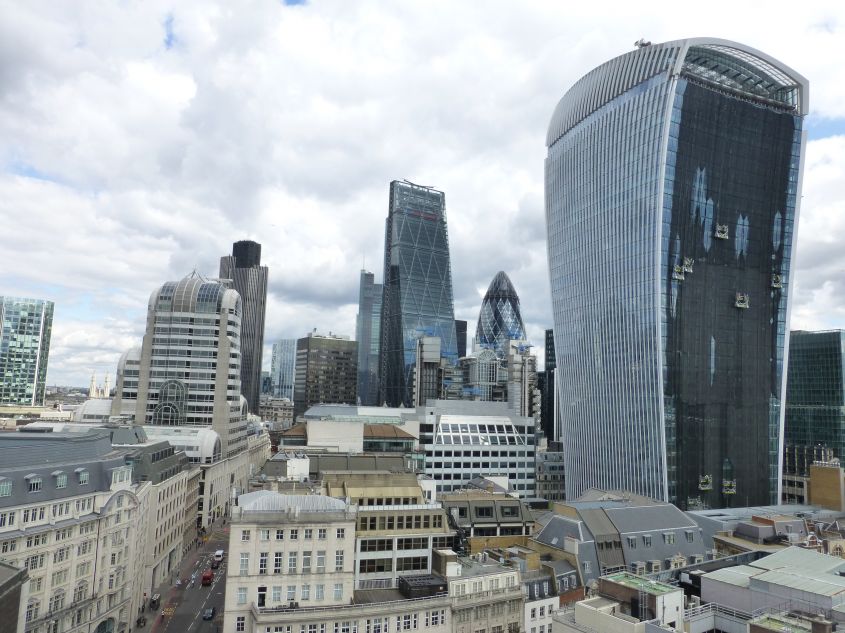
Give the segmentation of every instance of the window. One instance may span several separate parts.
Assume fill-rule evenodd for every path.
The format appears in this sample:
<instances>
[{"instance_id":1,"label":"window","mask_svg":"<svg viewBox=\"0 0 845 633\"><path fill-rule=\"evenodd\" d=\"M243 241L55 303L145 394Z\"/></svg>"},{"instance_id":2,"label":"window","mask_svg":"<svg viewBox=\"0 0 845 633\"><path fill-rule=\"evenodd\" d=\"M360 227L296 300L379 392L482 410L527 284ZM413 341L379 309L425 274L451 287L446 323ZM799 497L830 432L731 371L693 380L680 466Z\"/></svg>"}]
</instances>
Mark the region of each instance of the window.
<instances>
[{"instance_id":1,"label":"window","mask_svg":"<svg viewBox=\"0 0 845 633\"><path fill-rule=\"evenodd\" d=\"M237 592L237 604L242 605L246 604L247 600L247 587L238 587Z\"/></svg>"},{"instance_id":2,"label":"window","mask_svg":"<svg viewBox=\"0 0 845 633\"><path fill-rule=\"evenodd\" d=\"M302 585L301 590L301 600L305 601L310 599L310 584L306 583Z\"/></svg>"},{"instance_id":3,"label":"window","mask_svg":"<svg viewBox=\"0 0 845 633\"><path fill-rule=\"evenodd\" d=\"M675 534L672 532L666 532L662 534L664 542L664 543L670 545L675 543Z\"/></svg>"},{"instance_id":4,"label":"window","mask_svg":"<svg viewBox=\"0 0 845 633\"><path fill-rule=\"evenodd\" d=\"M250 541L251 535L251 531L249 530L242 530L241 533L241 540L242 542L246 542Z\"/></svg>"},{"instance_id":5,"label":"window","mask_svg":"<svg viewBox=\"0 0 845 633\"><path fill-rule=\"evenodd\" d=\"M649 535L643 535L642 538L643 543L644 547L651 547L652 545L652 537L649 533Z\"/></svg>"},{"instance_id":6,"label":"window","mask_svg":"<svg viewBox=\"0 0 845 633\"><path fill-rule=\"evenodd\" d=\"M259 569L258 574L267 574L268 552L261 552L259 555Z\"/></svg>"},{"instance_id":7,"label":"window","mask_svg":"<svg viewBox=\"0 0 845 633\"><path fill-rule=\"evenodd\" d=\"M335 571L344 571L344 550L336 550Z\"/></svg>"},{"instance_id":8,"label":"window","mask_svg":"<svg viewBox=\"0 0 845 633\"><path fill-rule=\"evenodd\" d=\"M298 529L291 529L290 532L290 540L298 540Z\"/></svg>"},{"instance_id":9,"label":"window","mask_svg":"<svg viewBox=\"0 0 845 633\"><path fill-rule=\"evenodd\" d=\"M343 599L343 583L335 583L334 586L333 596L334 600L339 601Z\"/></svg>"},{"instance_id":10,"label":"window","mask_svg":"<svg viewBox=\"0 0 845 633\"><path fill-rule=\"evenodd\" d=\"M281 602L282 588L281 586L272 586L272 602Z\"/></svg>"},{"instance_id":11,"label":"window","mask_svg":"<svg viewBox=\"0 0 845 633\"><path fill-rule=\"evenodd\" d=\"M326 540L327 536L327 529L325 528L319 528L318 531L318 540Z\"/></svg>"},{"instance_id":12,"label":"window","mask_svg":"<svg viewBox=\"0 0 845 633\"><path fill-rule=\"evenodd\" d=\"M296 586L294 585L288 585L287 588L287 601L291 601L295 600L296 596Z\"/></svg>"},{"instance_id":13,"label":"window","mask_svg":"<svg viewBox=\"0 0 845 633\"><path fill-rule=\"evenodd\" d=\"M240 553L240 575L243 576L248 575L249 571L249 553Z\"/></svg>"},{"instance_id":14,"label":"window","mask_svg":"<svg viewBox=\"0 0 845 633\"><path fill-rule=\"evenodd\" d=\"M57 475L56 480L56 489L62 489L67 487L67 474L62 473Z\"/></svg>"},{"instance_id":15,"label":"window","mask_svg":"<svg viewBox=\"0 0 845 633\"><path fill-rule=\"evenodd\" d=\"M83 470L78 472L78 481L79 485L87 485L90 480L90 474L87 470Z\"/></svg>"},{"instance_id":16,"label":"window","mask_svg":"<svg viewBox=\"0 0 845 633\"><path fill-rule=\"evenodd\" d=\"M274 569L273 574L282 574L283 558L283 552L274 552Z\"/></svg>"},{"instance_id":17,"label":"window","mask_svg":"<svg viewBox=\"0 0 845 633\"><path fill-rule=\"evenodd\" d=\"M530 613L530 618L532 619L536 619L537 615L537 609L535 608L531 608Z\"/></svg>"},{"instance_id":18,"label":"window","mask_svg":"<svg viewBox=\"0 0 845 633\"><path fill-rule=\"evenodd\" d=\"M628 536L627 539L628 547L631 549L636 549L637 545L637 540L636 536Z\"/></svg>"},{"instance_id":19,"label":"window","mask_svg":"<svg viewBox=\"0 0 845 633\"><path fill-rule=\"evenodd\" d=\"M0 513L0 527L3 527L7 525L12 526L15 522L15 511Z\"/></svg>"},{"instance_id":20,"label":"window","mask_svg":"<svg viewBox=\"0 0 845 633\"><path fill-rule=\"evenodd\" d=\"M237 632L241 632L245 631L245 616L238 616L236 619L236 630Z\"/></svg>"},{"instance_id":21,"label":"window","mask_svg":"<svg viewBox=\"0 0 845 633\"><path fill-rule=\"evenodd\" d=\"M62 589L54 593L51 597L49 603L49 610L52 612L57 611L63 608L65 600L65 593Z\"/></svg>"},{"instance_id":22,"label":"window","mask_svg":"<svg viewBox=\"0 0 845 633\"><path fill-rule=\"evenodd\" d=\"M11 496L12 492L12 481L8 479L0 480L0 497L4 497Z\"/></svg>"},{"instance_id":23,"label":"window","mask_svg":"<svg viewBox=\"0 0 845 633\"><path fill-rule=\"evenodd\" d=\"M322 551L317 551L316 560L316 573L325 573L325 564L326 554L325 550L320 550Z\"/></svg>"},{"instance_id":24,"label":"window","mask_svg":"<svg viewBox=\"0 0 845 633\"><path fill-rule=\"evenodd\" d=\"M282 529L277 529L275 535L275 539L278 540L284 540L284 530Z\"/></svg>"},{"instance_id":25,"label":"window","mask_svg":"<svg viewBox=\"0 0 845 633\"><path fill-rule=\"evenodd\" d=\"M311 528L305 528L304 531L304 539L307 540L312 540L313 536L313 529Z\"/></svg>"},{"instance_id":26,"label":"window","mask_svg":"<svg viewBox=\"0 0 845 633\"><path fill-rule=\"evenodd\" d=\"M37 492L41 491L42 487L42 477L33 477L28 480L29 493Z\"/></svg>"},{"instance_id":27,"label":"window","mask_svg":"<svg viewBox=\"0 0 845 633\"><path fill-rule=\"evenodd\" d=\"M288 573L292 574L297 572L297 552L290 552L288 560Z\"/></svg>"},{"instance_id":28,"label":"window","mask_svg":"<svg viewBox=\"0 0 845 633\"><path fill-rule=\"evenodd\" d=\"M585 573L591 573L591 565L590 561L584 561L583 564L583 569Z\"/></svg>"},{"instance_id":29,"label":"window","mask_svg":"<svg viewBox=\"0 0 845 633\"><path fill-rule=\"evenodd\" d=\"M270 539L270 530L268 529L260 529L259 532L259 540L265 541Z\"/></svg>"},{"instance_id":30,"label":"window","mask_svg":"<svg viewBox=\"0 0 845 633\"><path fill-rule=\"evenodd\" d=\"M345 537L345 528L337 528L336 531L336 537L339 539L344 539Z\"/></svg>"},{"instance_id":31,"label":"window","mask_svg":"<svg viewBox=\"0 0 845 633\"><path fill-rule=\"evenodd\" d=\"M29 622L33 620L38 618L40 607L40 601L36 600L30 600L27 605L26 614L26 621Z\"/></svg>"},{"instance_id":32,"label":"window","mask_svg":"<svg viewBox=\"0 0 845 633\"><path fill-rule=\"evenodd\" d=\"M315 587L315 600L323 600L324 598L324 584L316 584Z\"/></svg>"},{"instance_id":33,"label":"window","mask_svg":"<svg viewBox=\"0 0 845 633\"><path fill-rule=\"evenodd\" d=\"M85 597L87 592L87 585L84 583L77 585L74 591L73 597L73 601L76 602L82 601Z\"/></svg>"},{"instance_id":34,"label":"window","mask_svg":"<svg viewBox=\"0 0 845 633\"><path fill-rule=\"evenodd\" d=\"M685 532L686 540L689 544L694 542L694 532L692 531L687 531Z\"/></svg>"},{"instance_id":35,"label":"window","mask_svg":"<svg viewBox=\"0 0 845 633\"><path fill-rule=\"evenodd\" d=\"M312 551L302 551L302 573L311 573L311 565Z\"/></svg>"}]
</instances>

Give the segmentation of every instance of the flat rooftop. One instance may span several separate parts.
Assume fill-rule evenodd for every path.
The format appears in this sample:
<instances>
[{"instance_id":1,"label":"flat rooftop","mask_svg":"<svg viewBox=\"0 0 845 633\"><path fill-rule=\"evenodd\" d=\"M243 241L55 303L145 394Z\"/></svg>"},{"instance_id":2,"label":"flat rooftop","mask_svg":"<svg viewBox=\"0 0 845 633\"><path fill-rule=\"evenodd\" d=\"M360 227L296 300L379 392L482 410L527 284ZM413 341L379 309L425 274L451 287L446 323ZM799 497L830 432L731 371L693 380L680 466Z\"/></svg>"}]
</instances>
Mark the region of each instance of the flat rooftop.
<instances>
[{"instance_id":1,"label":"flat rooftop","mask_svg":"<svg viewBox=\"0 0 845 633\"><path fill-rule=\"evenodd\" d=\"M653 595L657 596L679 591L679 588L665 583L649 580L648 578L635 575L628 572L619 572L619 573L608 575L602 578L627 587Z\"/></svg>"},{"instance_id":2,"label":"flat rooftop","mask_svg":"<svg viewBox=\"0 0 845 633\"><path fill-rule=\"evenodd\" d=\"M777 632L790 633L812 633L812 624L803 618L799 619L794 617L790 617L784 614L767 614L751 620L748 624L753 624L764 627L769 630Z\"/></svg>"}]
</instances>

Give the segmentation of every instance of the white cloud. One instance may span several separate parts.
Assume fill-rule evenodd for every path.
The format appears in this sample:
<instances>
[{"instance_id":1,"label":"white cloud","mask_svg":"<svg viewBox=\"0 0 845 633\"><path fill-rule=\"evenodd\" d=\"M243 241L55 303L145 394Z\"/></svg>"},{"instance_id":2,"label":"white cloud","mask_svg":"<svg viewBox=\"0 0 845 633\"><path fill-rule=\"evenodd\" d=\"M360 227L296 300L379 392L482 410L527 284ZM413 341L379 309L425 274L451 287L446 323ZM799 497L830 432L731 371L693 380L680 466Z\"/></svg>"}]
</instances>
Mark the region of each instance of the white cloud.
<instances>
[{"instance_id":1,"label":"white cloud","mask_svg":"<svg viewBox=\"0 0 845 633\"><path fill-rule=\"evenodd\" d=\"M148 294L160 283L197 269L215 275L218 259L236 239L256 238L271 269L267 337L297 337L314 327L352 335L360 261L380 277L389 180L402 177L446 191L457 318L467 318L472 337L482 294L498 269L507 270L520 294L525 321L535 344L542 345L542 330L551 324L544 242L543 165L546 124L558 99L575 80L596 65L627 50L641 36L657 41L707 34L742 41L788 63L811 79L811 115L818 120L845 119L845 72L841 64L845 11L834 2L768 3L766 9L725 2L686 14L677 3L581 5L552 2L426 2L404 3L320 1L296 8L258 0L234 6L226 2L17 3L0 1L0 165L0 223L4 228L0 291L55 298L57 336L50 362L50 381L86 384L90 368L111 369L119 349L141 333ZM842 325L837 237L842 208L843 140L830 139L809 144L793 312L796 324ZM165 47L165 24L172 16L173 45Z\"/></svg>"}]
</instances>

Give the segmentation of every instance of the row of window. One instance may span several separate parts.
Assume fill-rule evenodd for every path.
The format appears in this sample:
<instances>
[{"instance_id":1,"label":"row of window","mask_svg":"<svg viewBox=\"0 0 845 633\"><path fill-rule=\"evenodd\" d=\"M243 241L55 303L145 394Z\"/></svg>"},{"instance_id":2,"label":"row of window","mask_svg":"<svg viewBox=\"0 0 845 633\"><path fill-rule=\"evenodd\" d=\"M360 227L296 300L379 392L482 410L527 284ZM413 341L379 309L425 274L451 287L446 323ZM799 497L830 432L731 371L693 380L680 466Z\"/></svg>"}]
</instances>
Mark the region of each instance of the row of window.
<instances>
[{"instance_id":1,"label":"row of window","mask_svg":"<svg viewBox=\"0 0 845 633\"><path fill-rule=\"evenodd\" d=\"M28 492L32 493L39 492L43 489L44 480L41 476L34 475L26 477ZM7 497L12 495L13 489L13 480L5 478L0 481L0 497ZM63 489L67 487L68 479L68 474L61 472L54 473L55 489ZM81 470L76 473L79 485L87 485L90 480L90 473L86 470Z\"/></svg>"},{"instance_id":2,"label":"row of window","mask_svg":"<svg viewBox=\"0 0 845 633\"><path fill-rule=\"evenodd\" d=\"M273 529L262 528L257 530L258 538L261 541L267 541L271 539L271 535L276 541L285 540L285 533L288 532L288 540L299 540L300 532L300 528L293 528L288 530L280 529ZM327 528L305 528L301 530L303 540L313 540L316 532L316 540L326 540L327 536ZM241 542L247 542L251 541L252 529L245 529L241 531ZM336 528L336 539L345 539L345 528Z\"/></svg>"},{"instance_id":3,"label":"row of window","mask_svg":"<svg viewBox=\"0 0 845 633\"><path fill-rule=\"evenodd\" d=\"M443 525L443 518L442 514L409 515L402 514L396 515L385 515L364 517L360 517L358 521L358 531L370 531L397 530L442 529Z\"/></svg>"},{"instance_id":4,"label":"row of window","mask_svg":"<svg viewBox=\"0 0 845 633\"><path fill-rule=\"evenodd\" d=\"M664 532L662 535L664 543L670 545L675 544L675 532ZM637 549L638 538L635 536L627 536L627 542L629 549ZM652 534L646 534L641 536L643 547L652 547ZM687 543L693 543L695 539L695 533L691 530L685 530L685 538Z\"/></svg>"},{"instance_id":5,"label":"row of window","mask_svg":"<svg viewBox=\"0 0 845 633\"><path fill-rule=\"evenodd\" d=\"M446 612L443 608L424 612L423 617L425 627L434 627L446 624ZM396 631L416 629L419 621L417 614L396 615ZM354 620L334 622L332 629L333 633L359 633L359 621ZM298 633L328 633L326 623L300 624ZM292 624L284 625L266 626L265 633L296 633L296 630ZM388 633L389 623L383 628L386 618L379 618L375 620L367 620L365 626L374 629L377 625L382 633ZM245 616L239 616L236 621L236 631L245 631ZM551 626L547 632L551 633Z\"/></svg>"},{"instance_id":6,"label":"row of window","mask_svg":"<svg viewBox=\"0 0 845 633\"><path fill-rule=\"evenodd\" d=\"M312 569L317 573L326 573L326 550L316 551L316 556L312 556L313 551L302 551L300 560L300 552L289 552L287 559L287 574L304 573L311 573ZM258 575L264 575L269 573L270 552L260 552L258 558ZM239 575L244 576L250 574L250 553L242 552L239 559ZM283 574L284 552L273 552L273 574ZM344 571L344 550L335 550L335 571Z\"/></svg>"}]
</instances>

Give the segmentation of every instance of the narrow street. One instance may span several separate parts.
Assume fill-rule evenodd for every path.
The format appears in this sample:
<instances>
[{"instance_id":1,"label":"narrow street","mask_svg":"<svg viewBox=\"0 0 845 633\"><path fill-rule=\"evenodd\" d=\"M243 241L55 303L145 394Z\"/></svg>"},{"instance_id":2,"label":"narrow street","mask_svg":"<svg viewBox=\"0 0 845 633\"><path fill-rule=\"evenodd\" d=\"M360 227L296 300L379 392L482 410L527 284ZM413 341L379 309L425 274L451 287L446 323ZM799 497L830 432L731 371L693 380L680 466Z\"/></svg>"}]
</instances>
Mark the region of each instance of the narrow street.
<instances>
[{"instance_id":1,"label":"narrow street","mask_svg":"<svg viewBox=\"0 0 845 633\"><path fill-rule=\"evenodd\" d=\"M210 569L214 552L219 549L228 550L228 539L229 527L216 527L197 551L186 555L181 567L179 576L181 583L161 591L162 607L155 613L147 612L149 620L154 620L149 633L217 633L222 630L226 570L229 564L228 555L218 569L214 570L214 580L210 586L201 586L201 577L204 570ZM203 612L213 606L217 612L212 620L203 620Z\"/></svg>"}]
</instances>

